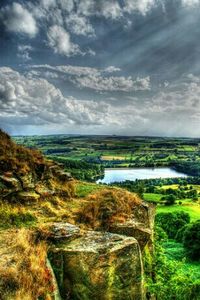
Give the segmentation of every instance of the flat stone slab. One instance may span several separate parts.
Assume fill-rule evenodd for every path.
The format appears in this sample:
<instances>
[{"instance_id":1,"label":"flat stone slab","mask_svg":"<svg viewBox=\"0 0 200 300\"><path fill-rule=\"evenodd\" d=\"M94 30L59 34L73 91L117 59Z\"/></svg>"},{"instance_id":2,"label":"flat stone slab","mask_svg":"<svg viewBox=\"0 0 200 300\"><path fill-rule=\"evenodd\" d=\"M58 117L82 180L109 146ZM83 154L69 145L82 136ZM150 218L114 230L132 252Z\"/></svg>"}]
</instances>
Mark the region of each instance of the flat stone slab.
<instances>
[{"instance_id":1,"label":"flat stone slab","mask_svg":"<svg viewBox=\"0 0 200 300\"><path fill-rule=\"evenodd\" d=\"M67 243L61 243L55 246L50 255L50 259L55 272L63 299L69 299L98 300L127 300L143 300L143 272L140 248L136 239L130 237L104 232L89 231L82 236Z\"/></svg>"},{"instance_id":2,"label":"flat stone slab","mask_svg":"<svg viewBox=\"0 0 200 300\"><path fill-rule=\"evenodd\" d=\"M61 223L57 222L57 223L52 224L48 229L50 233L50 239L54 241L57 241L62 242L67 240L71 240L72 238L76 239L79 235L80 237L80 228L72 224L68 223Z\"/></svg>"},{"instance_id":3,"label":"flat stone slab","mask_svg":"<svg viewBox=\"0 0 200 300\"><path fill-rule=\"evenodd\" d=\"M15 178L11 176L1 175L0 176L0 182L2 182L5 187L5 188L9 190L10 189L16 191L18 191L22 189L20 182Z\"/></svg>"},{"instance_id":4,"label":"flat stone slab","mask_svg":"<svg viewBox=\"0 0 200 300\"><path fill-rule=\"evenodd\" d=\"M127 222L123 223L118 223L113 225L109 228L110 232L124 235L128 236L133 237L137 240L140 246L141 250L142 250L151 239L152 235L152 230L149 228L144 227L144 224L135 222L134 220L128 220Z\"/></svg>"},{"instance_id":5,"label":"flat stone slab","mask_svg":"<svg viewBox=\"0 0 200 300\"><path fill-rule=\"evenodd\" d=\"M29 203L33 203L38 201L40 197L41 196L36 193L37 192L31 191L27 192L23 191L24 192L18 192L16 198L16 200L19 200L21 202L29 204Z\"/></svg>"}]
</instances>

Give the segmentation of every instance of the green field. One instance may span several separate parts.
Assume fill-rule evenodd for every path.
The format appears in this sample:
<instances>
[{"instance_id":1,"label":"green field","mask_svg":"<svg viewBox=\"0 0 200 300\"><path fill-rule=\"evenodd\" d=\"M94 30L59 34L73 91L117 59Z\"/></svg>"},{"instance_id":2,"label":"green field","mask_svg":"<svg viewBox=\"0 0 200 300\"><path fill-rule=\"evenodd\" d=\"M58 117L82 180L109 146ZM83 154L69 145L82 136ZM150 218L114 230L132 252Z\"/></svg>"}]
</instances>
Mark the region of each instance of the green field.
<instances>
[{"instance_id":1,"label":"green field","mask_svg":"<svg viewBox=\"0 0 200 300\"><path fill-rule=\"evenodd\" d=\"M120 183L113 183L114 186L136 193L147 202L152 202L156 204L156 213L172 213L181 211L189 214L191 223L200 219L200 139L172 138L142 137L96 136L52 135L53 136L14 137L18 144L22 144L31 148L36 148L43 152L47 157L61 163L66 170L71 173L74 178L83 181L76 181L76 187L75 194L77 199L85 197L109 186L95 184L94 182L103 175L105 167L145 167L168 166L176 169L176 170L191 175L186 178L177 178L140 180L133 182L129 181ZM174 281L179 287L181 279L181 289L188 286L183 284L189 277L191 289L198 285L200 280L200 266L199 262L191 261L187 258L182 244L172 240L167 240L167 234L165 240L160 242L160 248L162 252L157 263L157 282L161 282L164 277L162 289L166 287L172 288ZM174 265L174 272L169 276L172 280L167 277L170 272L169 265ZM155 254L159 256L156 251L157 244L155 241ZM167 268L165 273L164 265ZM191 300L188 297L183 299ZM155 287L159 290L159 286Z\"/></svg>"},{"instance_id":2,"label":"green field","mask_svg":"<svg viewBox=\"0 0 200 300\"><path fill-rule=\"evenodd\" d=\"M147 201L151 202L155 202L159 203L161 198L162 198L163 195L161 194L148 193L144 193L144 200Z\"/></svg>"},{"instance_id":3,"label":"green field","mask_svg":"<svg viewBox=\"0 0 200 300\"><path fill-rule=\"evenodd\" d=\"M200 161L200 139L180 138L139 137L107 136L94 136L60 135L53 135L49 136L21 136L13 137L17 143L22 144L28 147L40 149L44 154L50 157L55 156L63 159L84 160L91 162L98 161L102 163L105 167L126 166L167 166L176 161Z\"/></svg>"},{"instance_id":4,"label":"green field","mask_svg":"<svg viewBox=\"0 0 200 300\"><path fill-rule=\"evenodd\" d=\"M200 219L200 205L198 204L191 204L189 205L181 205L163 206L158 206L157 209L157 213L169 212L173 212L182 211L188 213L190 215L191 221L195 221L199 219Z\"/></svg>"}]
</instances>

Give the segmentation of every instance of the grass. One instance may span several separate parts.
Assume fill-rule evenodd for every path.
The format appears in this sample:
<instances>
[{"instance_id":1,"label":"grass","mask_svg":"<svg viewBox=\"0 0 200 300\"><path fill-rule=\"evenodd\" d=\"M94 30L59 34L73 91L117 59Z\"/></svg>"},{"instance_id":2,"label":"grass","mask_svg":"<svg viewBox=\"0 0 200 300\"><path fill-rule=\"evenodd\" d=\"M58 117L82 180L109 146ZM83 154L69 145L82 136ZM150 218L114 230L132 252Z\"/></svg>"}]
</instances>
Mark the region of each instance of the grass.
<instances>
[{"instance_id":1,"label":"grass","mask_svg":"<svg viewBox=\"0 0 200 300\"><path fill-rule=\"evenodd\" d=\"M79 215L78 220L83 223L89 226L89 228L96 229L109 229L110 225L116 222L123 222L129 218L133 213L135 207L140 205L141 201L139 197L135 194L126 191L122 189L113 188L111 189L105 188L87 197L87 202L80 207Z\"/></svg>"},{"instance_id":2,"label":"grass","mask_svg":"<svg viewBox=\"0 0 200 300\"><path fill-rule=\"evenodd\" d=\"M178 189L179 185L177 184L173 184L169 185L163 185L162 188L163 190L170 189L168 188L173 189Z\"/></svg>"},{"instance_id":3,"label":"grass","mask_svg":"<svg viewBox=\"0 0 200 300\"><path fill-rule=\"evenodd\" d=\"M13 206L3 203L5 204L0 204L0 228L18 227L29 226L31 226L35 224L37 220L37 219L34 215L34 214L26 210L24 207L20 206Z\"/></svg>"},{"instance_id":4,"label":"grass","mask_svg":"<svg viewBox=\"0 0 200 300\"><path fill-rule=\"evenodd\" d=\"M130 159L130 157L127 157L124 153L124 156L117 155L113 153L113 155L105 155L101 156L101 159L106 161L119 160L123 160Z\"/></svg>"},{"instance_id":5,"label":"grass","mask_svg":"<svg viewBox=\"0 0 200 300\"><path fill-rule=\"evenodd\" d=\"M188 275L192 276L192 279L195 280L200 280L200 263L196 262L191 262L186 260L185 257L185 252L182 244L177 242L173 240L170 240L164 243L163 242L164 251L165 249L165 254L168 259L178 261L183 263L181 266L181 270L179 271L182 271L184 275Z\"/></svg>"},{"instance_id":6,"label":"grass","mask_svg":"<svg viewBox=\"0 0 200 300\"><path fill-rule=\"evenodd\" d=\"M47 246L44 241L36 242L32 231L23 228L23 229L5 231L0 233L0 295L0 299L5 300L12 299L19 300L23 299L30 300L41 298L46 300L50 299L52 293L54 289L51 272L46 266Z\"/></svg>"},{"instance_id":7,"label":"grass","mask_svg":"<svg viewBox=\"0 0 200 300\"><path fill-rule=\"evenodd\" d=\"M189 205L181 205L163 206L157 206L157 210L156 208L157 213L159 213L164 212L162 213L173 212L182 211L189 214L191 219L191 221L196 221L200 219L200 205L198 204L191 204Z\"/></svg>"},{"instance_id":8,"label":"grass","mask_svg":"<svg viewBox=\"0 0 200 300\"><path fill-rule=\"evenodd\" d=\"M179 189L179 185L177 184L172 184L170 185L163 185L162 188L164 190L171 188L169 189L176 189L174 190ZM192 188L200 192L200 185L188 184L187 187L189 190L191 185L192 187Z\"/></svg>"},{"instance_id":9,"label":"grass","mask_svg":"<svg viewBox=\"0 0 200 300\"><path fill-rule=\"evenodd\" d=\"M145 201L154 202L159 203L161 198L164 196L162 194L148 193L144 193L143 196Z\"/></svg>"},{"instance_id":10,"label":"grass","mask_svg":"<svg viewBox=\"0 0 200 300\"><path fill-rule=\"evenodd\" d=\"M77 197L79 198L83 198L94 192L95 192L103 188L103 187L104 186L95 184L91 183L88 183L80 182L76 184L76 190L75 192Z\"/></svg>"},{"instance_id":11,"label":"grass","mask_svg":"<svg viewBox=\"0 0 200 300\"><path fill-rule=\"evenodd\" d=\"M153 163L160 164L169 164L170 161L177 160L182 161L187 160L191 160L191 155L198 156L198 140L194 139L170 138L166 138L163 142L163 139L155 137L148 138L148 137L140 138L142 137L129 137L95 136L83 136L53 135L51 136L43 136L15 137L15 139L18 143L23 144L29 147L35 147L43 151L50 149L69 149L71 152L59 156L66 159L79 160L87 158L85 157L96 158L102 157L104 160L104 165L109 163L112 164L112 160L122 160L133 163L147 164L149 157ZM191 142L195 145L190 145ZM115 166L116 161L113 165Z\"/></svg>"}]
</instances>

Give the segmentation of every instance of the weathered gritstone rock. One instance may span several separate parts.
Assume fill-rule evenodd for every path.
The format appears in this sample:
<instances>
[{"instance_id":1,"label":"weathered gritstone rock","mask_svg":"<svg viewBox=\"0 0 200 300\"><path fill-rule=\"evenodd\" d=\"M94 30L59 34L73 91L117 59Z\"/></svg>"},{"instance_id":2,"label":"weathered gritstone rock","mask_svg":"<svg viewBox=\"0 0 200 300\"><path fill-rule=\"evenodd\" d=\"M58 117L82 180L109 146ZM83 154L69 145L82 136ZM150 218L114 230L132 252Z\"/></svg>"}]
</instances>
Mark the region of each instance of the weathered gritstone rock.
<instances>
[{"instance_id":1,"label":"weathered gritstone rock","mask_svg":"<svg viewBox=\"0 0 200 300\"><path fill-rule=\"evenodd\" d=\"M55 275L51 265L48 259L47 260L47 267L50 272L52 278L52 282L54 289L54 290L51 295L51 300L62 300L61 295L60 297L60 292L58 287ZM38 298L37 300L39 300Z\"/></svg>"},{"instance_id":2,"label":"weathered gritstone rock","mask_svg":"<svg viewBox=\"0 0 200 300\"><path fill-rule=\"evenodd\" d=\"M52 241L56 242L60 242L67 241L74 239L80 236L80 228L76 226L69 223L54 223L48 228L49 232L49 237Z\"/></svg>"},{"instance_id":3,"label":"weathered gritstone rock","mask_svg":"<svg viewBox=\"0 0 200 300\"><path fill-rule=\"evenodd\" d=\"M48 188L48 187L41 183L37 183L39 184L36 184L35 189L36 193L40 195L41 196L42 196L46 197L51 196L55 194L55 191Z\"/></svg>"},{"instance_id":4,"label":"weathered gritstone rock","mask_svg":"<svg viewBox=\"0 0 200 300\"><path fill-rule=\"evenodd\" d=\"M18 179L17 179L13 177L4 175L0 175L1 192L5 193L5 194L9 192L18 191L22 190L22 187Z\"/></svg>"},{"instance_id":5,"label":"weathered gritstone rock","mask_svg":"<svg viewBox=\"0 0 200 300\"><path fill-rule=\"evenodd\" d=\"M27 204L37 202L39 200L40 196L41 195L39 195L33 191L31 192L20 192L15 195L16 200L20 202L21 203Z\"/></svg>"},{"instance_id":6,"label":"weathered gritstone rock","mask_svg":"<svg viewBox=\"0 0 200 300\"><path fill-rule=\"evenodd\" d=\"M137 240L140 246L141 250L145 249L144 248L151 239L152 235L152 230L149 228L145 228L142 223L137 223L133 221L135 220L128 220L127 222L123 223L119 223L112 226L109 229L110 232L124 235L128 236L133 237Z\"/></svg>"},{"instance_id":7,"label":"weathered gritstone rock","mask_svg":"<svg viewBox=\"0 0 200 300\"><path fill-rule=\"evenodd\" d=\"M153 230L154 222L155 210L155 206L150 204L142 203L142 205L136 207L134 211L134 213L131 218L126 221L122 223L115 223L110 226L109 229L110 232L124 235L128 236L133 237L137 240L140 246L141 250L143 250L146 245L151 245L153 238Z\"/></svg>"},{"instance_id":8,"label":"weathered gritstone rock","mask_svg":"<svg viewBox=\"0 0 200 300\"><path fill-rule=\"evenodd\" d=\"M134 211L133 212L133 217L134 221L139 223L143 224L143 227L149 228L153 228L153 225L155 213L155 206L151 204L143 202L142 201L141 205L135 207Z\"/></svg>"},{"instance_id":9,"label":"weathered gritstone rock","mask_svg":"<svg viewBox=\"0 0 200 300\"><path fill-rule=\"evenodd\" d=\"M70 173L66 172L63 170L62 170L60 165L64 166L61 164L54 164L49 166L44 169L44 173L42 179L44 180L48 180L52 179L56 177L59 180L63 182L65 181L69 181L73 180Z\"/></svg>"},{"instance_id":10,"label":"weathered gritstone rock","mask_svg":"<svg viewBox=\"0 0 200 300\"><path fill-rule=\"evenodd\" d=\"M136 239L133 238L115 234L90 231L83 236L69 242L56 245L51 251L50 256L51 262L55 272L63 299L104 300L139 300L143 299L143 272L140 248Z\"/></svg>"},{"instance_id":11,"label":"weathered gritstone rock","mask_svg":"<svg viewBox=\"0 0 200 300\"><path fill-rule=\"evenodd\" d=\"M57 172L56 175L59 180L63 182L65 181L69 181L73 180L73 179L70 174L71 173L68 173L64 171L61 170Z\"/></svg>"},{"instance_id":12,"label":"weathered gritstone rock","mask_svg":"<svg viewBox=\"0 0 200 300\"><path fill-rule=\"evenodd\" d=\"M28 173L30 174L27 174L23 176L20 177L21 180L23 185L23 189L26 190L34 189L35 185L36 179L33 173Z\"/></svg>"}]
</instances>

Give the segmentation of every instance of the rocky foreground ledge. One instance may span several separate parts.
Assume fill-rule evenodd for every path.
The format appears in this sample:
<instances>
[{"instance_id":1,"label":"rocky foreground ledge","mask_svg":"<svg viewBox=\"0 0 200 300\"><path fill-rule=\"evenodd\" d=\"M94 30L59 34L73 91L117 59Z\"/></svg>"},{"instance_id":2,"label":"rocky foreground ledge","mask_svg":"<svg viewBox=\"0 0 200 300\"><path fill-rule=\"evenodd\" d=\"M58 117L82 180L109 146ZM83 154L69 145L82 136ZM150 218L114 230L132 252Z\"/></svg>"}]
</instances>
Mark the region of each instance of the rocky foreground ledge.
<instances>
[{"instance_id":1,"label":"rocky foreground ledge","mask_svg":"<svg viewBox=\"0 0 200 300\"><path fill-rule=\"evenodd\" d=\"M143 290L143 271L141 253L137 240L131 237L105 232L101 232L89 231L81 234L77 238L78 227L73 227L73 230L70 224L66 224L61 228L65 228L66 236L61 235L59 240L56 232L55 243L51 248L49 254L50 260L56 276L62 297L66 300L70 295L70 299L144 299ZM67 242L66 235L71 239ZM74 237L72 237L72 231L74 231Z\"/></svg>"},{"instance_id":2,"label":"rocky foreground ledge","mask_svg":"<svg viewBox=\"0 0 200 300\"><path fill-rule=\"evenodd\" d=\"M80 227L67 223L56 223L51 226L49 236L52 242L49 252L49 257L56 276L60 292L63 299L97 299L102 300L113 299L118 300L125 299L140 300L145 299L145 295L143 265L143 254L145 247L152 252L152 230L154 214L154 207L146 204L141 204L137 211L136 217L131 219L124 223L119 223L112 226L110 230L118 233L80 230Z\"/></svg>"},{"instance_id":3,"label":"rocky foreground ledge","mask_svg":"<svg viewBox=\"0 0 200 300\"><path fill-rule=\"evenodd\" d=\"M135 195L124 190L105 187L102 186L102 191L96 192L84 198L78 198L75 191L77 182L73 180L69 173L64 171L60 165L45 159L39 152L16 145L9 136L0 131L0 247L0 296L3 300L12 299L45 300L49 299L114 300L145 300L145 289L143 259L146 249L151 256L153 249L152 243L153 239L154 207L150 204L144 203ZM28 283L25 278L30 278Z\"/></svg>"}]
</instances>

